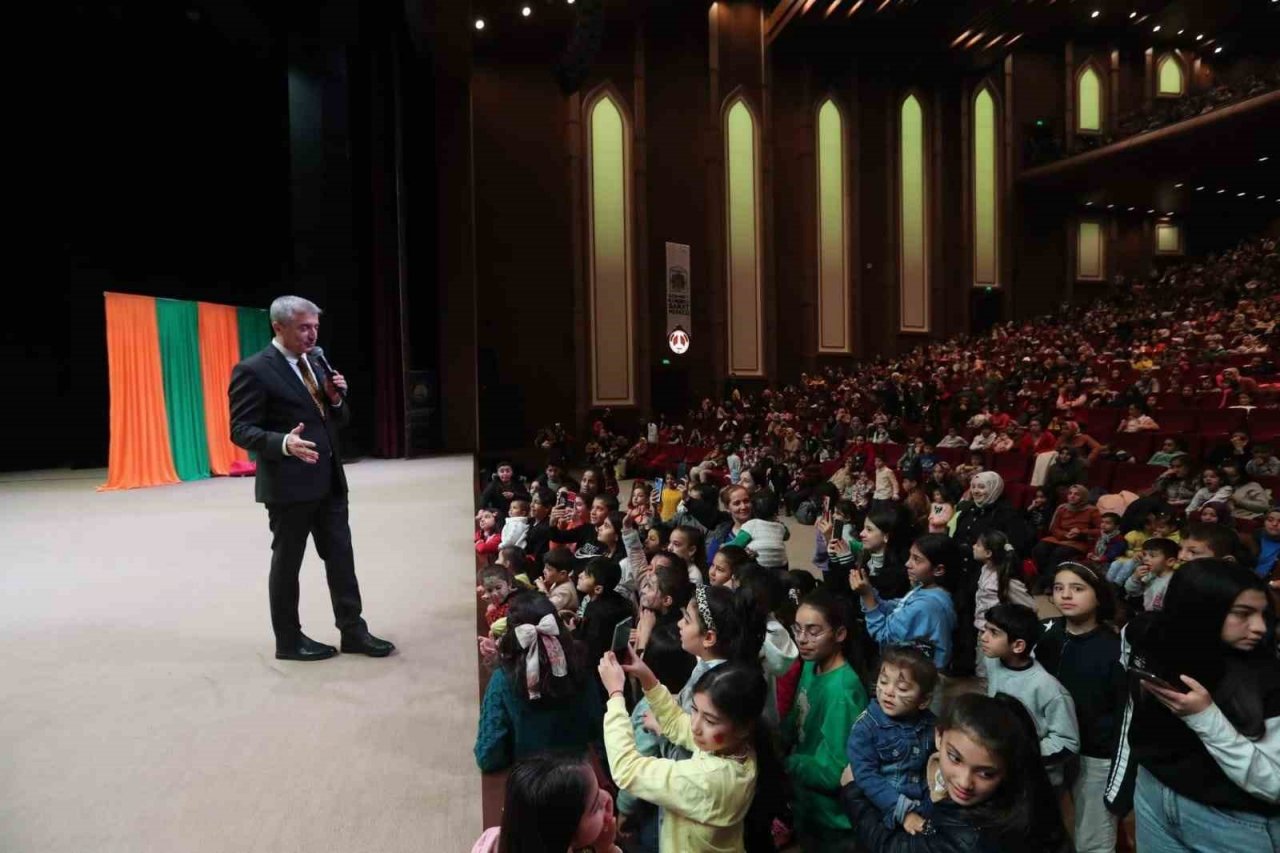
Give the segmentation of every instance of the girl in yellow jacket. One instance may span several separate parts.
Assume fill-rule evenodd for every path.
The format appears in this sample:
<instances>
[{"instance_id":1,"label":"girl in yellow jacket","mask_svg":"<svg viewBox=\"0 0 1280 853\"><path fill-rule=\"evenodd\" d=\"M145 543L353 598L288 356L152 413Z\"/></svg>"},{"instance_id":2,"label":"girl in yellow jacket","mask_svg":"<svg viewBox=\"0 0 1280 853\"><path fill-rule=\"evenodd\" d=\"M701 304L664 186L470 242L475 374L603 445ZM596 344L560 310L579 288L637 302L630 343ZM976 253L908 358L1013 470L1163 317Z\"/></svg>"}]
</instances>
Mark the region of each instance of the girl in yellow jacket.
<instances>
[{"instance_id":1,"label":"girl in yellow jacket","mask_svg":"<svg viewBox=\"0 0 1280 853\"><path fill-rule=\"evenodd\" d=\"M598 670L609 697L604 723L604 738L612 777L620 789L664 809L659 844L660 853L740 853L744 850L743 823L755 795L757 774L756 733L768 690L760 669L744 663L726 663L705 673L694 688L694 712L688 716L633 650L626 665L621 665L612 651L604 654ZM682 761L641 756L622 694L627 675L637 677L665 738L694 752L692 758Z\"/></svg>"}]
</instances>

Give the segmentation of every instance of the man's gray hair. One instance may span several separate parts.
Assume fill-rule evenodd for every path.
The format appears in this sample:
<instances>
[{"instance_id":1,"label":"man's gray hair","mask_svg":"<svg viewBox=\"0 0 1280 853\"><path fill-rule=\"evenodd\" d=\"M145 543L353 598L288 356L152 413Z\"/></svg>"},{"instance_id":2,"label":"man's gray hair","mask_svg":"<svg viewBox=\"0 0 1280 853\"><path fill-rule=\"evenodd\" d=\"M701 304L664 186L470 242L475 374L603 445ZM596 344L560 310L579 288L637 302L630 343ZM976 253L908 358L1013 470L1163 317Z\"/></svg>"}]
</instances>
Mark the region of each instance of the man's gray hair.
<instances>
[{"instance_id":1,"label":"man's gray hair","mask_svg":"<svg viewBox=\"0 0 1280 853\"><path fill-rule=\"evenodd\" d=\"M277 298L270 304L269 315L271 323L279 323L283 325L289 325L298 314L314 314L318 316L323 313L321 309L311 301L299 296L286 295Z\"/></svg>"}]
</instances>

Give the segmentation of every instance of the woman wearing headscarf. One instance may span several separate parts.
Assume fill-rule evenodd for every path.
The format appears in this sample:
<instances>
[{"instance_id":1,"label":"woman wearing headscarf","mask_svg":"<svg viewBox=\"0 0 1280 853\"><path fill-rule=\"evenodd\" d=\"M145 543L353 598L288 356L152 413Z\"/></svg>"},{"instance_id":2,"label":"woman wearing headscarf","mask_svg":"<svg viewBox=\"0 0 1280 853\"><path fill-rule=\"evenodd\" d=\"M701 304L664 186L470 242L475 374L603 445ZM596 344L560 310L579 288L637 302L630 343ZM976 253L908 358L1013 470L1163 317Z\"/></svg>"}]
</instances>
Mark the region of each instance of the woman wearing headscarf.
<instances>
[{"instance_id":1,"label":"woman wearing headscarf","mask_svg":"<svg viewBox=\"0 0 1280 853\"><path fill-rule=\"evenodd\" d=\"M1084 485L1076 484L1068 488L1065 501L1056 508L1050 522L1048 535L1033 548L1031 555L1041 573L1048 573L1060 562L1080 559L1091 550L1100 533L1101 514L1096 506L1088 503L1088 491Z\"/></svg>"},{"instance_id":2,"label":"woman wearing headscarf","mask_svg":"<svg viewBox=\"0 0 1280 853\"><path fill-rule=\"evenodd\" d=\"M1060 443L1057 448L1057 456L1047 471L1044 486L1049 497L1054 506L1060 504L1064 498L1069 487L1073 485L1086 483L1087 477L1086 465L1073 448Z\"/></svg>"},{"instance_id":3,"label":"woman wearing headscarf","mask_svg":"<svg viewBox=\"0 0 1280 853\"><path fill-rule=\"evenodd\" d=\"M956 676L972 674L975 662L976 634L972 629L976 588L982 562L973 558L973 547L980 535L989 530L999 530L1007 536L1019 561L1027 555L1033 543L1034 534L1020 513L1003 494L1005 481L998 473L988 471L976 474L971 478L968 498L957 505L952 536L966 558L955 581L953 599L956 606L957 617L950 674Z\"/></svg>"}]
</instances>

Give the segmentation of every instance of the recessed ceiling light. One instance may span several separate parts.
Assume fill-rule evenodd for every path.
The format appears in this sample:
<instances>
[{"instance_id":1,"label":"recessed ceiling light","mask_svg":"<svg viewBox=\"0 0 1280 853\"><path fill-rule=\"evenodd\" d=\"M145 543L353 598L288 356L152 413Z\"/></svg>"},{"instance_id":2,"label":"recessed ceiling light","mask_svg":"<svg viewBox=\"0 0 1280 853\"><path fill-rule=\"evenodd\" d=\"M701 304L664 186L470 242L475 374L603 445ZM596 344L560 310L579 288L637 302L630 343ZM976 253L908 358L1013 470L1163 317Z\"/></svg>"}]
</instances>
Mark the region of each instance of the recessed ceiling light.
<instances>
[{"instance_id":1,"label":"recessed ceiling light","mask_svg":"<svg viewBox=\"0 0 1280 853\"><path fill-rule=\"evenodd\" d=\"M1269 156L1263 156L1258 158L1258 162L1260 163L1265 162L1269 160Z\"/></svg>"},{"instance_id":2,"label":"recessed ceiling light","mask_svg":"<svg viewBox=\"0 0 1280 853\"><path fill-rule=\"evenodd\" d=\"M1094 10L1093 12L1092 10L1090 17L1095 19L1099 17L1100 15L1100 11L1098 10Z\"/></svg>"},{"instance_id":3,"label":"recessed ceiling light","mask_svg":"<svg viewBox=\"0 0 1280 853\"><path fill-rule=\"evenodd\" d=\"M1158 24L1153 27L1153 32L1159 32L1162 27Z\"/></svg>"},{"instance_id":4,"label":"recessed ceiling light","mask_svg":"<svg viewBox=\"0 0 1280 853\"><path fill-rule=\"evenodd\" d=\"M529 17L532 13L532 9L528 6L524 6L521 10L522 17Z\"/></svg>"},{"instance_id":5,"label":"recessed ceiling light","mask_svg":"<svg viewBox=\"0 0 1280 853\"><path fill-rule=\"evenodd\" d=\"M1129 16L1131 20L1132 19L1136 17L1138 13L1136 11L1132 11Z\"/></svg>"},{"instance_id":6,"label":"recessed ceiling light","mask_svg":"<svg viewBox=\"0 0 1280 853\"><path fill-rule=\"evenodd\" d=\"M1148 209L1147 213L1150 214L1154 214L1156 211L1153 209Z\"/></svg>"},{"instance_id":7,"label":"recessed ceiling light","mask_svg":"<svg viewBox=\"0 0 1280 853\"><path fill-rule=\"evenodd\" d=\"M1239 192L1238 194L1237 192L1237 197L1243 197L1247 194L1243 192Z\"/></svg>"},{"instance_id":8,"label":"recessed ceiling light","mask_svg":"<svg viewBox=\"0 0 1280 853\"><path fill-rule=\"evenodd\" d=\"M1223 48L1220 46L1214 48L1214 54L1219 54L1222 52Z\"/></svg>"},{"instance_id":9,"label":"recessed ceiling light","mask_svg":"<svg viewBox=\"0 0 1280 853\"><path fill-rule=\"evenodd\" d=\"M1131 212L1135 210L1136 208L1133 206L1131 206L1126 209Z\"/></svg>"},{"instance_id":10,"label":"recessed ceiling light","mask_svg":"<svg viewBox=\"0 0 1280 853\"><path fill-rule=\"evenodd\" d=\"M1175 212L1174 211L1170 211L1165 215L1170 217L1174 215L1175 215Z\"/></svg>"},{"instance_id":11,"label":"recessed ceiling light","mask_svg":"<svg viewBox=\"0 0 1280 853\"><path fill-rule=\"evenodd\" d=\"M1183 183L1175 183L1175 188L1179 188L1183 187Z\"/></svg>"},{"instance_id":12,"label":"recessed ceiling light","mask_svg":"<svg viewBox=\"0 0 1280 853\"><path fill-rule=\"evenodd\" d=\"M1206 187L1202 185L1195 188L1197 192L1199 191L1203 191Z\"/></svg>"},{"instance_id":13,"label":"recessed ceiling light","mask_svg":"<svg viewBox=\"0 0 1280 853\"><path fill-rule=\"evenodd\" d=\"M1086 203L1085 201L1085 206L1092 206L1094 202L1088 201Z\"/></svg>"},{"instance_id":14,"label":"recessed ceiling light","mask_svg":"<svg viewBox=\"0 0 1280 853\"><path fill-rule=\"evenodd\" d=\"M1198 41L1202 40L1204 38L1203 34L1198 34L1195 36L1195 40Z\"/></svg>"},{"instance_id":15,"label":"recessed ceiling light","mask_svg":"<svg viewBox=\"0 0 1280 853\"><path fill-rule=\"evenodd\" d=\"M1219 189L1216 194L1223 194L1227 191L1224 189Z\"/></svg>"},{"instance_id":16,"label":"recessed ceiling light","mask_svg":"<svg viewBox=\"0 0 1280 853\"><path fill-rule=\"evenodd\" d=\"M1185 31L1185 29L1181 29L1177 31L1177 35L1182 35Z\"/></svg>"},{"instance_id":17,"label":"recessed ceiling light","mask_svg":"<svg viewBox=\"0 0 1280 853\"><path fill-rule=\"evenodd\" d=\"M1113 204L1108 204L1107 207L1108 210L1113 209L1114 209L1115 205Z\"/></svg>"},{"instance_id":18,"label":"recessed ceiling light","mask_svg":"<svg viewBox=\"0 0 1280 853\"><path fill-rule=\"evenodd\" d=\"M483 30L485 27L485 21L481 18L477 18L474 23L475 30Z\"/></svg>"},{"instance_id":19,"label":"recessed ceiling light","mask_svg":"<svg viewBox=\"0 0 1280 853\"><path fill-rule=\"evenodd\" d=\"M1258 195L1257 198L1257 200L1265 200L1266 197L1263 195Z\"/></svg>"}]
</instances>

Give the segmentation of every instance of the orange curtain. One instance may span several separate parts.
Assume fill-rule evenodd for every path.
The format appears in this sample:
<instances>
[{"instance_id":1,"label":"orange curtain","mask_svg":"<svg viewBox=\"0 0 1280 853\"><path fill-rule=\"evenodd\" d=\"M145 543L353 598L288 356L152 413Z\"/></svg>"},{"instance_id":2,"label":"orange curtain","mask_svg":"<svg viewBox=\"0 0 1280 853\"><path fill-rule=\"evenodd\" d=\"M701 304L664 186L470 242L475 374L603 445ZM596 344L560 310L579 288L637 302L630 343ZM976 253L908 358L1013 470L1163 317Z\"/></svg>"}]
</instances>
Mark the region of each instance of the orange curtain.
<instances>
[{"instance_id":1,"label":"orange curtain","mask_svg":"<svg viewBox=\"0 0 1280 853\"><path fill-rule=\"evenodd\" d=\"M247 452L231 443L230 436L229 402L228 393L232 369L240 361L237 312L235 307L201 302L199 306L199 338L210 468L214 475L229 475L233 461L248 461Z\"/></svg>"},{"instance_id":2,"label":"orange curtain","mask_svg":"<svg viewBox=\"0 0 1280 853\"><path fill-rule=\"evenodd\" d=\"M115 293L105 293L110 396L110 440L108 480L98 490L115 490L180 482L172 458L165 401L155 298Z\"/></svg>"}]
</instances>

